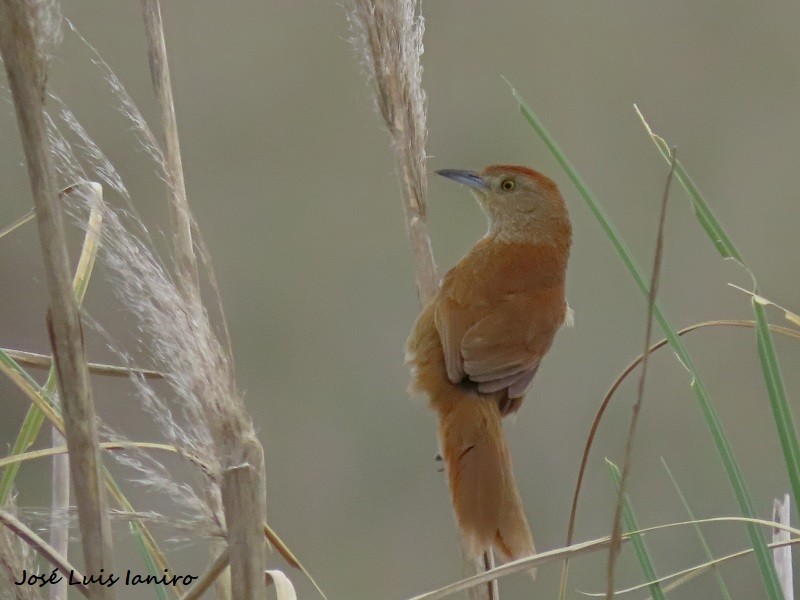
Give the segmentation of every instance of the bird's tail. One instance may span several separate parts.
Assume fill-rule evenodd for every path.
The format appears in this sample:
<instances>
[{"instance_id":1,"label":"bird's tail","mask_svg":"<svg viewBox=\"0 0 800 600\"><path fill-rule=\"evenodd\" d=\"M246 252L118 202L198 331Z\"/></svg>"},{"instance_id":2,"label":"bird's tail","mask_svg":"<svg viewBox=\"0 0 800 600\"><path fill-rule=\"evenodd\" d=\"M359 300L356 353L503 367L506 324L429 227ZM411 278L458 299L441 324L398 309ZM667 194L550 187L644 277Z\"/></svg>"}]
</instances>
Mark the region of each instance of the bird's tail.
<instances>
[{"instance_id":1,"label":"bird's tail","mask_svg":"<svg viewBox=\"0 0 800 600\"><path fill-rule=\"evenodd\" d=\"M497 399L487 395L478 395L450 382L446 376L441 346L434 329L424 327L425 322L419 322L409 344L409 362L413 364L414 378L412 389L427 393L431 407L438 415L440 449L446 466L453 505L466 549L471 558L478 559L487 548L494 547L507 561L536 553L532 537L523 509L512 470L510 458L503 431ZM424 321L429 317L424 310L419 321Z\"/></svg>"}]
</instances>

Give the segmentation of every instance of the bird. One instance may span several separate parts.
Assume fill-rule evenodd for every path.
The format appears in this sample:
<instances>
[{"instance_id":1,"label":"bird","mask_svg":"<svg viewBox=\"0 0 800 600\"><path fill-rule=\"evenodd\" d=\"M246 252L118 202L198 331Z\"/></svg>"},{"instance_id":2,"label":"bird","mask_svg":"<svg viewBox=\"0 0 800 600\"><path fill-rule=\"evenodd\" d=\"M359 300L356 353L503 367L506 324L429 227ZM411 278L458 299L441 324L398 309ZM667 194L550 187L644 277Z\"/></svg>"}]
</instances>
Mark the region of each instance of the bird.
<instances>
[{"instance_id":1,"label":"bird","mask_svg":"<svg viewBox=\"0 0 800 600\"><path fill-rule=\"evenodd\" d=\"M406 362L411 368L410 393L424 393L438 418L439 456L443 459L454 509L465 551L475 561L492 548L508 561L534 554L535 547L514 476L501 418L517 412L545 354L549 351L558 330L572 318L565 294L565 279L573 233L565 202L555 183L543 174L524 166L492 165L478 171L445 168L435 173L468 187L488 218L488 231L443 278L436 294L421 310L406 344Z\"/></svg>"}]
</instances>

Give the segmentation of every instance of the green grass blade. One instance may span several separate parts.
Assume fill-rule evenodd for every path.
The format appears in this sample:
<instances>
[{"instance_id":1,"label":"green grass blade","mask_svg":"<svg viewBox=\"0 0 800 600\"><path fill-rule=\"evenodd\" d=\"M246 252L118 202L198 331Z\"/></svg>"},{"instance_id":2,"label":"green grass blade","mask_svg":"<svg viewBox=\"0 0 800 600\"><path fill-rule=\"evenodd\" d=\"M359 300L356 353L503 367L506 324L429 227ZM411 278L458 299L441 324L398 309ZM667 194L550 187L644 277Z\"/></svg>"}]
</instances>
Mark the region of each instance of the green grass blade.
<instances>
[{"instance_id":1,"label":"green grass blade","mask_svg":"<svg viewBox=\"0 0 800 600\"><path fill-rule=\"evenodd\" d=\"M137 546L146 566L147 572L156 579L164 573L158 572L155 564L145 544L141 534L141 529L135 521L129 521L129 526L131 533L137 542ZM170 600L165 588L164 584L159 584L154 587L159 600Z\"/></svg>"},{"instance_id":2,"label":"green grass blade","mask_svg":"<svg viewBox=\"0 0 800 600\"><path fill-rule=\"evenodd\" d=\"M690 520L695 522L696 518L677 481L672 473L663 457L662 456L661 460L664 467ZM706 557L709 562L714 561L714 557L698 523L693 524L695 530ZM728 590L721 573L715 564L713 570L720 588L721 594L724 600L732 600L731 596Z\"/></svg>"},{"instance_id":3,"label":"green grass blade","mask_svg":"<svg viewBox=\"0 0 800 600\"><path fill-rule=\"evenodd\" d=\"M159 568L168 568L165 557L158 547L154 545L155 541L139 520L131 519L128 523L132 535L137 543L137 547L149 574L156 578L164 575L164 571L160 571ZM106 484L112 495L124 511L131 513L136 512L119 487L106 467L102 466L103 474ZM162 584L157 584L156 589L159 600L169 600L166 586ZM172 588L177 599L183 594L183 586L176 586Z\"/></svg>"},{"instance_id":4,"label":"green grass blade","mask_svg":"<svg viewBox=\"0 0 800 600\"><path fill-rule=\"evenodd\" d=\"M26 451L33 443L36 439L42 424L45 418L43 412L36 405L31 405L29 408L11 451L12 455L20 454ZM2 478L0 478L0 506L5 505L11 491L18 472L20 467L20 463L16 463L7 466L3 471Z\"/></svg>"},{"instance_id":5,"label":"green grass blade","mask_svg":"<svg viewBox=\"0 0 800 600\"><path fill-rule=\"evenodd\" d=\"M676 175L691 199L696 217L723 258L727 258L735 260L744 267L749 270L743 258L705 200L694 182L679 161L676 161ZM652 140L664 158L670 163L669 146L665 140L653 132L639 109L635 106L636 111Z\"/></svg>"},{"instance_id":6,"label":"green grass blade","mask_svg":"<svg viewBox=\"0 0 800 600\"><path fill-rule=\"evenodd\" d=\"M38 406L32 404L29 408L11 451L12 456L26 451L35 441L46 417ZM0 361L15 371L30 385L35 389L40 390L53 406L52 398L53 383L50 388L40 386L20 365L4 352L0 351ZM6 466L0 479L0 506L4 505L9 496L20 467L20 462ZM52 378L48 376L48 384ZM58 413L58 408L54 408Z\"/></svg>"},{"instance_id":7,"label":"green grass blade","mask_svg":"<svg viewBox=\"0 0 800 600\"><path fill-rule=\"evenodd\" d=\"M645 581L656 581L658 578L641 534L636 533L630 536L630 540L643 573ZM639 528L632 508L626 493L623 499L623 518L628 532L638 531ZM617 490L619 490L621 479L619 467L607 458L606 461L613 481ZM654 583L649 586L653 600L665 600L665 596L659 583Z\"/></svg>"},{"instance_id":8,"label":"green grass blade","mask_svg":"<svg viewBox=\"0 0 800 600\"><path fill-rule=\"evenodd\" d=\"M695 367L692 359L657 300L654 307L654 315L675 353L692 376L692 388L711 433L741 512L744 517L754 518L756 514L740 468L731 448L719 417L704 384ZM567 174L611 241L640 290L646 297L649 292L648 285L619 234L581 177L540 121L516 90L509 83L512 93L519 104L520 111L548 148ZM783 598L775 568L763 534L754 524L748 524L747 528L764 584L770 600L779 600Z\"/></svg>"},{"instance_id":9,"label":"green grass blade","mask_svg":"<svg viewBox=\"0 0 800 600\"><path fill-rule=\"evenodd\" d=\"M783 451L791 486L795 500L795 507L800 499L800 445L787 398L784 385L771 334L763 307L754 299L752 302L757 324L757 335L758 351L781 446Z\"/></svg>"},{"instance_id":10,"label":"green grass blade","mask_svg":"<svg viewBox=\"0 0 800 600\"><path fill-rule=\"evenodd\" d=\"M81 305L88 287L99 247L102 213L96 209L91 209L87 224L87 229L73 281L73 290L77 304ZM12 450L12 455L24 452L35 442L46 416L38 406L31 405L23 422ZM21 366L4 352L0 351L0 360L15 370L29 384L41 391L55 411L60 414L59 409L53 401L53 395L57 384L55 362L50 367L46 383L41 387ZM16 463L4 469L0 484L0 507L5 503L12 488L21 464ZM88 184L92 193L102 195L102 188L96 183Z\"/></svg>"},{"instance_id":11,"label":"green grass blade","mask_svg":"<svg viewBox=\"0 0 800 600\"><path fill-rule=\"evenodd\" d=\"M785 388L773 342L762 304L753 295L751 299L756 322L758 352L776 426L796 506L800 499L800 444L786 395ZM744 260L741 254L716 217L704 197L683 167L678 163L676 172L691 200L698 219L711 240L724 258L734 259L751 275L757 295L758 289L755 277ZM668 146L665 140L654 133L642 114L637 108L637 112L649 135L663 157L669 161Z\"/></svg>"}]
</instances>

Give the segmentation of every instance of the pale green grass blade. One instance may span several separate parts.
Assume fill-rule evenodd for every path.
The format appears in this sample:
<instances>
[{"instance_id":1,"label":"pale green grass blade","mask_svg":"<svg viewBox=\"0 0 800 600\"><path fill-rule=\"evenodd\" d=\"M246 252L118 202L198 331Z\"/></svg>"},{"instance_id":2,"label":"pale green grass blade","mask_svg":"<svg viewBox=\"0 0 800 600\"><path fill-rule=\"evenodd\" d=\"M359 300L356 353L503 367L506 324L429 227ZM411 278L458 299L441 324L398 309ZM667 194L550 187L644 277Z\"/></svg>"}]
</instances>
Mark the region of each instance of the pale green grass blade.
<instances>
[{"instance_id":1,"label":"pale green grass blade","mask_svg":"<svg viewBox=\"0 0 800 600\"><path fill-rule=\"evenodd\" d=\"M149 442L124 441L126 442L99 442L99 448L106 450L118 450L138 448L139 449L154 449L181 455L185 457L187 454L184 450L169 444ZM12 454L4 458L0 459L0 468L7 466L16 462L23 462L67 453L67 447L64 445L60 446L53 446L19 454Z\"/></svg>"},{"instance_id":2,"label":"pale green grass blade","mask_svg":"<svg viewBox=\"0 0 800 600\"><path fill-rule=\"evenodd\" d=\"M747 268L743 258L703 198L697 187L680 162L676 163L676 175L691 198L696 217L723 258L733 259L743 266ZM638 107L634 106L637 113L651 138L665 159L670 163L669 147L665 140L653 132Z\"/></svg>"},{"instance_id":3,"label":"pale green grass blade","mask_svg":"<svg viewBox=\"0 0 800 600\"><path fill-rule=\"evenodd\" d=\"M776 426L796 506L800 499L800 444L786 395L785 388L773 342L762 304L758 299L758 289L755 277L733 242L717 219L704 197L683 167L679 162L676 171L680 181L689 195L698 219L711 240L724 258L736 260L746 270L753 280L755 290L751 298L757 325L757 336L758 352ZM664 139L654 133L637 106L637 112L650 137L664 158L669 160L669 147Z\"/></svg>"},{"instance_id":4,"label":"pale green grass blade","mask_svg":"<svg viewBox=\"0 0 800 600\"><path fill-rule=\"evenodd\" d=\"M158 571L154 561L148 550L147 546L145 545L141 530L138 524L134 521L129 521L129 526L131 533L136 541L139 552L143 559L148 573L156 578L163 573ZM164 584L159 584L154 587L159 600L170 600Z\"/></svg>"},{"instance_id":5,"label":"pale green grass blade","mask_svg":"<svg viewBox=\"0 0 800 600\"><path fill-rule=\"evenodd\" d=\"M11 451L11 455L19 455L26 451L35 441L45 418L44 414L37 406L32 404L29 408ZM2 478L0 478L0 506L4 506L9 496L20 467L20 463L14 463L7 466L3 471Z\"/></svg>"},{"instance_id":6,"label":"pale green grass blade","mask_svg":"<svg viewBox=\"0 0 800 600\"><path fill-rule=\"evenodd\" d=\"M690 520L695 520L696 518L677 481L672 473L663 457L661 459L663 465ZM714 557L702 531L698 524L694 524L695 531L708 561L714 561ZM713 564L712 568L716 577L720 590L722 596L724 600L732 600L731 596L728 590L721 573L717 567Z\"/></svg>"},{"instance_id":7,"label":"pale green grass blade","mask_svg":"<svg viewBox=\"0 0 800 600\"><path fill-rule=\"evenodd\" d=\"M787 398L785 388L767 319L762 305L753 299L752 304L756 318L758 351L776 425L780 442L783 452L796 506L800 498L800 445Z\"/></svg>"},{"instance_id":8,"label":"pale green grass blade","mask_svg":"<svg viewBox=\"0 0 800 600\"><path fill-rule=\"evenodd\" d=\"M771 306L783 312L784 318L795 326L800 327L800 315L797 314L774 302L749 290L735 284L729 282L728 285L733 288L743 292L751 296L754 301L763 306ZM774 331L774 327L772 326L769 328Z\"/></svg>"},{"instance_id":9,"label":"pale green grass blade","mask_svg":"<svg viewBox=\"0 0 800 600\"><path fill-rule=\"evenodd\" d=\"M643 573L645 581L653 581L658 579L658 578L641 534L631 534L630 540ZM639 528L632 508L626 493L623 499L623 518L628 532L638 531ZM617 489L619 490L621 479L619 467L607 458L606 460L612 479ZM665 596L659 583L654 583L649 587L654 600L665 600Z\"/></svg>"},{"instance_id":10,"label":"pale green grass blade","mask_svg":"<svg viewBox=\"0 0 800 600\"><path fill-rule=\"evenodd\" d=\"M87 224L87 229L78 263L73 280L73 288L78 306L82 304L93 269L99 247L100 229L102 222L102 213L97 209L92 209ZM12 455L24 452L35 442L45 418L44 412L34 403L29 409L23 422L12 450ZM53 402L52 394L56 391L56 377L55 364L51 365L46 382L41 388L25 370L5 353L0 353L0 360L12 367L30 384L42 393L56 412L61 414ZM4 504L12 488L20 467L18 462L6 468L0 481L0 507ZM89 183L90 192L102 198L102 187L95 183ZM61 197L67 194L67 190L61 192ZM68 190L74 190L78 186L71 186Z\"/></svg>"},{"instance_id":11,"label":"pale green grass blade","mask_svg":"<svg viewBox=\"0 0 800 600\"><path fill-rule=\"evenodd\" d=\"M695 367L692 359L657 300L654 307L654 315L676 355L692 376L691 386L713 438L741 512L745 517L754 518L756 514L740 468L723 429L722 424L705 386ZM509 84L512 92L519 105L520 110L570 178L582 197L605 231L640 290L646 297L649 292L648 285L626 246L602 208L580 176L538 118L515 89ZM762 532L752 523L747 528L765 587L770 600L779 600L783 598L775 569Z\"/></svg>"}]
</instances>

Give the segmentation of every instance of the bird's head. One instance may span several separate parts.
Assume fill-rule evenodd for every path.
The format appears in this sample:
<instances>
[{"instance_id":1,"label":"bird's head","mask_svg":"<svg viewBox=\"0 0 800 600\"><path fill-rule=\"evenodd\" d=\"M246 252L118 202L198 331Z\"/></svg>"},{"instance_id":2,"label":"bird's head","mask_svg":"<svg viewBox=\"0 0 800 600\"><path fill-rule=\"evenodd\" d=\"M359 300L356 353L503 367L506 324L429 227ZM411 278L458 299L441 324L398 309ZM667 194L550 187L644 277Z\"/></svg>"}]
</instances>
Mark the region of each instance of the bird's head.
<instances>
[{"instance_id":1,"label":"bird's head","mask_svg":"<svg viewBox=\"0 0 800 600\"><path fill-rule=\"evenodd\" d=\"M571 236L570 222L562 196L554 182L537 171L522 166L492 165L479 172L454 169L442 169L435 173L469 187L489 218L489 234L508 241L547 243L569 243Z\"/></svg>"}]
</instances>

